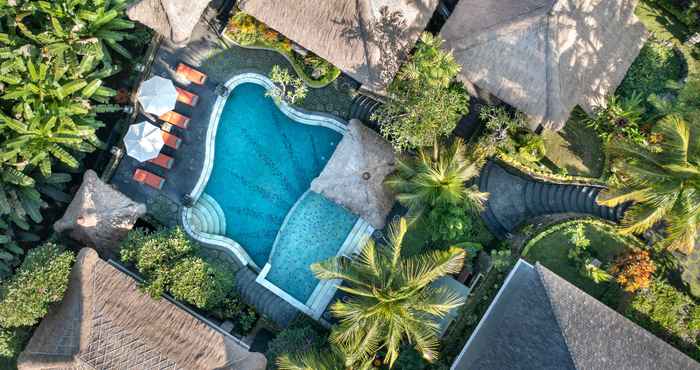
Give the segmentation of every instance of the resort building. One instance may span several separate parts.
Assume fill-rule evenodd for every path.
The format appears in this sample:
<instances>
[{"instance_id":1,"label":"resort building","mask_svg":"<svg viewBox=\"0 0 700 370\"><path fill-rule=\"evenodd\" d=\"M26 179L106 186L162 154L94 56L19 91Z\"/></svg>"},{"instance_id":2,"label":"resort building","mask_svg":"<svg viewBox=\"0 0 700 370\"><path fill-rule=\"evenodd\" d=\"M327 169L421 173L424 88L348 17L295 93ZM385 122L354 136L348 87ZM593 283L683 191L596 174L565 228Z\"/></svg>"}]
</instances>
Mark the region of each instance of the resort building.
<instances>
[{"instance_id":1,"label":"resort building","mask_svg":"<svg viewBox=\"0 0 700 370\"><path fill-rule=\"evenodd\" d=\"M407 57L420 35L426 27L438 4L438 0L336 0L330 1L308 0L282 1L272 0L244 0L237 2L240 9L256 18L306 49L325 59L362 84L363 90L382 95Z\"/></svg>"},{"instance_id":2,"label":"resort building","mask_svg":"<svg viewBox=\"0 0 700 370\"><path fill-rule=\"evenodd\" d=\"M262 354L250 352L246 345L213 325L197 318L166 298L155 300L139 290L137 281L121 271L114 265L100 259L94 250L85 248L81 250L71 273L69 286L64 298L57 306L52 307L33 335L18 361L19 370L42 369L68 369L72 370L101 369L204 369L265 370L266 360Z\"/></svg>"},{"instance_id":3,"label":"resort building","mask_svg":"<svg viewBox=\"0 0 700 370\"><path fill-rule=\"evenodd\" d=\"M539 126L557 130L562 128L577 105L590 114L606 95L614 93L645 42L645 29L634 14L637 0L461 0L439 34L446 40L445 48L453 51L462 68L460 78L470 89L472 94L484 91L531 116L533 130Z\"/></svg>"},{"instance_id":4,"label":"resort building","mask_svg":"<svg viewBox=\"0 0 700 370\"><path fill-rule=\"evenodd\" d=\"M555 274L538 263L534 266L520 259L508 276L498 293L452 366L451 370L480 369L484 370L497 369L618 369L655 370L700 369L700 364Z\"/></svg>"}]
</instances>

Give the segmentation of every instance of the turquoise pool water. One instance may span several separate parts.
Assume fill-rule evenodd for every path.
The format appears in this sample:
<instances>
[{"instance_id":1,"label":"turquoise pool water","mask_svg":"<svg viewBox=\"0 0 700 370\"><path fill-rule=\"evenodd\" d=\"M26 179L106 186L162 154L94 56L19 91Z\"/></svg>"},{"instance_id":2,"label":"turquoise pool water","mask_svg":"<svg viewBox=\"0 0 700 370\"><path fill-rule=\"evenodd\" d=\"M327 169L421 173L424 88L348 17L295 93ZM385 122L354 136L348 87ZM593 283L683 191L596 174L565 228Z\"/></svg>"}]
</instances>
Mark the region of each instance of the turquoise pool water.
<instances>
[{"instance_id":1,"label":"turquoise pool water","mask_svg":"<svg viewBox=\"0 0 700 370\"><path fill-rule=\"evenodd\" d=\"M246 251L257 265L262 268L268 260L276 235L288 212L310 185L311 181L320 173L341 139L342 135L328 128L303 124L292 120L279 110L271 99L265 96L265 87L251 83L243 83L233 90L223 109L217 133L214 165L204 192L214 198L223 209L226 219L226 236L238 242Z\"/></svg>"},{"instance_id":2,"label":"turquoise pool water","mask_svg":"<svg viewBox=\"0 0 700 370\"><path fill-rule=\"evenodd\" d=\"M309 267L313 263L325 260L331 257L335 256L359 217L315 192L308 191L289 215L287 222L282 228L270 259L271 267L266 279L282 289L299 301L303 303L307 301L318 282L313 275Z\"/></svg>"}]
</instances>

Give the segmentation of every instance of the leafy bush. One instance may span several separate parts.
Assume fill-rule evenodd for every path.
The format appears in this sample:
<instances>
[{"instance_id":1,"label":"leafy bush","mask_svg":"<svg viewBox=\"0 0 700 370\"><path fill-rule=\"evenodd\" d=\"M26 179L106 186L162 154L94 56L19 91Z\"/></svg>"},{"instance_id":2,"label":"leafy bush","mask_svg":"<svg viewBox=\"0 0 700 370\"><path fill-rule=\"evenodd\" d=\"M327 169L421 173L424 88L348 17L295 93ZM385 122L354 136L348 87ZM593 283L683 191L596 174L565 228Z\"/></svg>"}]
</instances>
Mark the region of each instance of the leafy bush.
<instances>
[{"instance_id":1,"label":"leafy bush","mask_svg":"<svg viewBox=\"0 0 700 370\"><path fill-rule=\"evenodd\" d=\"M610 281L612 276L595 264L594 263L594 257L591 250L589 248L591 243L585 233L585 224L581 223L578 223L573 227L566 231L570 238L570 241L573 246L569 251L568 256L569 260L578 268L581 274L591 279L596 283Z\"/></svg>"},{"instance_id":2,"label":"leafy bush","mask_svg":"<svg viewBox=\"0 0 700 370\"><path fill-rule=\"evenodd\" d=\"M679 80L682 76L682 64L680 59L673 50L672 47L652 39L645 44L637 58L628 71L626 76L617 90L616 94L624 98L629 98L636 94L640 94L645 97L655 94L659 95L666 91L668 83Z\"/></svg>"},{"instance_id":3,"label":"leafy bush","mask_svg":"<svg viewBox=\"0 0 700 370\"><path fill-rule=\"evenodd\" d=\"M388 88L388 101L373 113L372 118L380 124L380 131L392 144L397 151L435 145L439 138L451 134L460 118L468 112L469 96L461 83L452 83L460 69L452 54L441 49L444 40L425 32L417 44L413 56L401 69Z\"/></svg>"},{"instance_id":4,"label":"leafy bush","mask_svg":"<svg viewBox=\"0 0 700 370\"><path fill-rule=\"evenodd\" d=\"M594 129L600 138L606 143L614 139L626 138L630 140L643 145L647 143L647 137L648 133L643 132L640 126L645 110L642 104L642 95L638 93L632 93L631 96L622 98L614 95L609 96L606 101L595 107L593 116L583 118L585 124Z\"/></svg>"},{"instance_id":5,"label":"leafy bush","mask_svg":"<svg viewBox=\"0 0 700 370\"><path fill-rule=\"evenodd\" d=\"M427 212L426 225L430 232L430 236L433 241L444 241L451 242L464 240L465 236L471 234L474 223L474 214L470 211L468 207L462 207L457 204L455 205L443 203L434 207Z\"/></svg>"},{"instance_id":6,"label":"leafy bush","mask_svg":"<svg viewBox=\"0 0 700 370\"><path fill-rule=\"evenodd\" d=\"M515 259L512 255L511 250L506 248L507 249L492 250L490 256L493 269L501 273L505 272L511 268L515 262Z\"/></svg>"},{"instance_id":7,"label":"leafy bush","mask_svg":"<svg viewBox=\"0 0 700 370\"><path fill-rule=\"evenodd\" d=\"M123 243L121 251L122 262L134 264L138 271L144 279L143 289L153 297L158 298L167 291L171 293L176 299L180 299L202 309L210 309L222 303L226 296L233 286L233 282L221 271L219 267L211 264L196 255L197 247L185 234L179 227L174 229L165 229L150 233L140 229L132 230L127 238Z\"/></svg>"},{"instance_id":8,"label":"leafy bush","mask_svg":"<svg viewBox=\"0 0 700 370\"><path fill-rule=\"evenodd\" d=\"M18 356L22 349L25 341L29 338L29 331L23 328L7 329L0 327L0 358L14 358ZM0 365L2 365L1 360Z\"/></svg>"},{"instance_id":9,"label":"leafy bush","mask_svg":"<svg viewBox=\"0 0 700 370\"><path fill-rule=\"evenodd\" d=\"M7 328L35 325L39 319L46 315L50 304L61 300L68 286L70 270L74 259L73 253L66 251L62 251L58 245L51 243L46 243L31 250L13 276L0 286L0 326Z\"/></svg>"},{"instance_id":10,"label":"leafy bush","mask_svg":"<svg viewBox=\"0 0 700 370\"><path fill-rule=\"evenodd\" d=\"M476 157L484 159L494 155L499 152L507 153L525 162L536 162L542 159L546 154L546 148L542 137L533 133L530 129L527 117L521 112L517 111L512 113L502 106L485 106L480 109L479 116L480 120L484 123L484 130L477 144Z\"/></svg>"},{"instance_id":11,"label":"leafy bush","mask_svg":"<svg viewBox=\"0 0 700 370\"><path fill-rule=\"evenodd\" d=\"M663 280L655 279L651 284L649 288L641 290L636 294L628 308L626 314L629 318L656 335L671 343L697 360L700 360L700 344L697 340L700 336L700 328L698 324L698 305L689 297L685 295Z\"/></svg>"},{"instance_id":12,"label":"leafy bush","mask_svg":"<svg viewBox=\"0 0 700 370\"><path fill-rule=\"evenodd\" d=\"M169 289L174 298L188 302L199 308L210 308L223 302L228 292L233 289L233 281L225 275L223 271L214 265L208 263L199 257L187 257L176 263L171 272L173 277L171 285Z\"/></svg>"},{"instance_id":13,"label":"leafy bush","mask_svg":"<svg viewBox=\"0 0 700 370\"><path fill-rule=\"evenodd\" d=\"M640 289L648 288L651 282L652 275L656 269L654 263L651 259L648 251L642 250L633 250L618 258L610 269L610 273L616 277L616 281L622 286L625 291L634 292Z\"/></svg>"}]
</instances>

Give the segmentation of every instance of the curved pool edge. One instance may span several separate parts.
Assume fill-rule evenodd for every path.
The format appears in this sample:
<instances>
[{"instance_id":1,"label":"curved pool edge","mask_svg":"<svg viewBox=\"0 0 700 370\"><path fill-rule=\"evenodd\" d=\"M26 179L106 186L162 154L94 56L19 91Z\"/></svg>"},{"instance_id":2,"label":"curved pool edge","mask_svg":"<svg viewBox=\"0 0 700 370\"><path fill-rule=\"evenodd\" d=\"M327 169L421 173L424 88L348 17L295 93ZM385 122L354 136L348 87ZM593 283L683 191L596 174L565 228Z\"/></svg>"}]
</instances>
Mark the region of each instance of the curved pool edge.
<instances>
[{"instance_id":1,"label":"curved pool edge","mask_svg":"<svg viewBox=\"0 0 700 370\"><path fill-rule=\"evenodd\" d=\"M215 154L216 136L223 109L228 99L238 85L245 83L252 83L257 84L269 90L276 85L268 78L260 74L251 72L235 75L224 84L227 93L218 97L215 103L210 117L205 140L205 151L203 167L198 180L189 195L193 202L197 201L203 192L210 178L213 168ZM344 136L347 132L347 123L339 118L333 117L327 114L306 112L293 107L285 102L279 102L275 101L276 107L290 119L302 124L325 127L337 132Z\"/></svg>"},{"instance_id":2,"label":"curved pool edge","mask_svg":"<svg viewBox=\"0 0 700 370\"><path fill-rule=\"evenodd\" d=\"M225 236L212 234L193 229L189 221L195 208L191 207L182 207L181 214L181 223L184 231L194 239L205 247L215 249L231 255L237 259L243 266L249 266L258 272L260 268L257 265L239 243Z\"/></svg>"}]
</instances>

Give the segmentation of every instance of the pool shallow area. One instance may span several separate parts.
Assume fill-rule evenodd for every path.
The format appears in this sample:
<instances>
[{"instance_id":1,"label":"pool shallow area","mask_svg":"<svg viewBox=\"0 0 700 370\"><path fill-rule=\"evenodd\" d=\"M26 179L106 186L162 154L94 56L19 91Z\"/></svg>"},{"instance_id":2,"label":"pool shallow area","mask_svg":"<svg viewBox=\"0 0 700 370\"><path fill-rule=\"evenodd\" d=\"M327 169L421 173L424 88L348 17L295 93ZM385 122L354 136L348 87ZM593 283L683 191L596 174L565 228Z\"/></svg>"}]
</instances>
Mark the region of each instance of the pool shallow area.
<instances>
[{"instance_id":1,"label":"pool shallow area","mask_svg":"<svg viewBox=\"0 0 700 370\"><path fill-rule=\"evenodd\" d=\"M265 95L265 87L252 83L244 83L235 87L222 110L216 139L214 166L204 192L214 198L225 214L226 222L226 236L238 242L245 250L257 266L262 267L268 260L274 242L281 225L291 208L308 188L312 180L320 173L343 135L326 127L309 125L294 121L277 108L273 100Z\"/></svg>"},{"instance_id":2,"label":"pool shallow area","mask_svg":"<svg viewBox=\"0 0 700 370\"><path fill-rule=\"evenodd\" d=\"M310 265L316 262L323 261L336 255L358 220L358 216L314 192L310 191L304 194L287 218L287 222L280 229L270 260L271 268L265 279L282 289L299 302L307 303L318 283L310 269Z\"/></svg>"}]
</instances>

